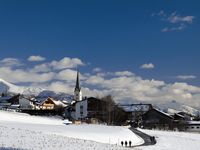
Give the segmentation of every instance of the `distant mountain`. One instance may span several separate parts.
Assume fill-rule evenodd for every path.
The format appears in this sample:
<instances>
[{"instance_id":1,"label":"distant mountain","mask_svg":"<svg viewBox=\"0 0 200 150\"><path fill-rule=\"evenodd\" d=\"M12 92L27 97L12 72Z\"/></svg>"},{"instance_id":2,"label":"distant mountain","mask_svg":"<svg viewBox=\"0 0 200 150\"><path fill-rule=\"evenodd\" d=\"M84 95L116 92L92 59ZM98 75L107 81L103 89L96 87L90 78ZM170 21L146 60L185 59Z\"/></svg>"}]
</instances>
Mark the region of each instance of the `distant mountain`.
<instances>
[{"instance_id":1,"label":"distant mountain","mask_svg":"<svg viewBox=\"0 0 200 150\"><path fill-rule=\"evenodd\" d=\"M2 79L0 79L0 95L1 93L14 94L22 94L28 96L36 96L42 98L48 97L52 97L59 100L70 100L72 97L72 95L64 93L58 92L56 92L40 88L30 87L17 86L6 81Z\"/></svg>"},{"instance_id":2,"label":"distant mountain","mask_svg":"<svg viewBox=\"0 0 200 150\"><path fill-rule=\"evenodd\" d=\"M178 113L179 112L184 112L190 114L194 116L198 116L196 115L200 114L200 110L198 110L189 106L185 105L184 105L173 100L173 101L163 104L160 106L163 110L164 111L170 114Z\"/></svg>"}]
</instances>

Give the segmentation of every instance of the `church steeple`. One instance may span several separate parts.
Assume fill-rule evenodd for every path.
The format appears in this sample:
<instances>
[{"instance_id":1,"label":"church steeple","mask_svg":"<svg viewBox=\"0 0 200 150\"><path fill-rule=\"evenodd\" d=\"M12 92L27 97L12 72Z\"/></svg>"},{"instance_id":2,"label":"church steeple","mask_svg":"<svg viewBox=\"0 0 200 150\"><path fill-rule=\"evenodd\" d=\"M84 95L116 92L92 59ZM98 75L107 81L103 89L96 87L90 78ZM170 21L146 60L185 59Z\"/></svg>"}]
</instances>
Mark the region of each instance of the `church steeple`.
<instances>
[{"instance_id":1,"label":"church steeple","mask_svg":"<svg viewBox=\"0 0 200 150\"><path fill-rule=\"evenodd\" d=\"M74 100L79 101L83 100L82 99L82 94L80 85L79 80L79 70L77 70L76 84L74 91Z\"/></svg>"},{"instance_id":2,"label":"church steeple","mask_svg":"<svg viewBox=\"0 0 200 150\"><path fill-rule=\"evenodd\" d=\"M79 82L79 70L77 70L77 75L76 82L75 91L80 91L81 90Z\"/></svg>"}]
</instances>

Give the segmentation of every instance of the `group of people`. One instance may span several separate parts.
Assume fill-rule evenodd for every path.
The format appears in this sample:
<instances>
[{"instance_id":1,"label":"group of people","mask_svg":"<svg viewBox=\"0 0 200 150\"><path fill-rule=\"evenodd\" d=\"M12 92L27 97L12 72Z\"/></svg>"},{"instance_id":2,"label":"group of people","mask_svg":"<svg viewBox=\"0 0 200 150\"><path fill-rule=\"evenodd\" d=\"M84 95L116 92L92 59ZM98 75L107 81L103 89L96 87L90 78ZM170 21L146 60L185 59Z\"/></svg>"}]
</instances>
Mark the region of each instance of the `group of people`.
<instances>
[{"instance_id":1,"label":"group of people","mask_svg":"<svg viewBox=\"0 0 200 150\"><path fill-rule=\"evenodd\" d=\"M127 142L129 141L121 141L121 145L127 147L129 146L130 148L132 143L131 141Z\"/></svg>"}]
</instances>

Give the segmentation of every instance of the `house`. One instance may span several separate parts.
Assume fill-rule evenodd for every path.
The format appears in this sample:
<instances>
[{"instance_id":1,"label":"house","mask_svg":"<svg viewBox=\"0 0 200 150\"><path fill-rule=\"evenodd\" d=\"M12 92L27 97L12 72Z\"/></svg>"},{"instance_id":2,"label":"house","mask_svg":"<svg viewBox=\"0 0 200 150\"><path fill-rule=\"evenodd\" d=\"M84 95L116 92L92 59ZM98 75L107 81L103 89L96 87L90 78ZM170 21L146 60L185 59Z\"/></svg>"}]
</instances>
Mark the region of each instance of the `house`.
<instances>
[{"instance_id":1,"label":"house","mask_svg":"<svg viewBox=\"0 0 200 150\"><path fill-rule=\"evenodd\" d=\"M0 98L0 108L8 108L11 104L11 102L9 100L13 97L11 96L6 96L2 94L2 96Z\"/></svg>"},{"instance_id":2,"label":"house","mask_svg":"<svg viewBox=\"0 0 200 150\"><path fill-rule=\"evenodd\" d=\"M129 124L135 127L141 126L142 119L142 115L144 114L153 108L154 107L150 104L145 104L139 103L141 104L128 104L120 105L123 107L127 114L128 115L127 124Z\"/></svg>"},{"instance_id":3,"label":"house","mask_svg":"<svg viewBox=\"0 0 200 150\"><path fill-rule=\"evenodd\" d=\"M27 98L23 96L22 95L19 99L19 101L20 109L24 109L28 110L31 109L36 110L34 109L39 109L37 105L36 104L36 99L34 98Z\"/></svg>"},{"instance_id":4,"label":"house","mask_svg":"<svg viewBox=\"0 0 200 150\"><path fill-rule=\"evenodd\" d=\"M174 117L174 121L185 121L187 118L184 116L178 113L175 113L173 117Z\"/></svg>"},{"instance_id":5,"label":"house","mask_svg":"<svg viewBox=\"0 0 200 150\"><path fill-rule=\"evenodd\" d=\"M185 112L180 112L176 113L180 115L183 116L184 116L185 120L186 120L190 121L194 119L194 115L193 117L192 115Z\"/></svg>"},{"instance_id":6,"label":"house","mask_svg":"<svg viewBox=\"0 0 200 150\"><path fill-rule=\"evenodd\" d=\"M38 106L40 110L63 110L66 106L67 108L67 105L58 100L54 100L53 98L48 97L48 98L39 104Z\"/></svg>"},{"instance_id":7,"label":"house","mask_svg":"<svg viewBox=\"0 0 200 150\"><path fill-rule=\"evenodd\" d=\"M191 132L200 132L200 121L187 121L186 124L186 131Z\"/></svg>"},{"instance_id":8,"label":"house","mask_svg":"<svg viewBox=\"0 0 200 150\"><path fill-rule=\"evenodd\" d=\"M154 129L152 128L163 129L169 130L167 129L173 129L173 122L174 118L168 114L164 112L154 108L145 113L142 117L142 124L143 128Z\"/></svg>"},{"instance_id":9,"label":"house","mask_svg":"<svg viewBox=\"0 0 200 150\"><path fill-rule=\"evenodd\" d=\"M0 108L9 108L13 109L14 108L18 108L19 106L19 100L20 94L12 96L9 95L9 96L3 93L2 92L2 96L0 98Z\"/></svg>"}]
</instances>

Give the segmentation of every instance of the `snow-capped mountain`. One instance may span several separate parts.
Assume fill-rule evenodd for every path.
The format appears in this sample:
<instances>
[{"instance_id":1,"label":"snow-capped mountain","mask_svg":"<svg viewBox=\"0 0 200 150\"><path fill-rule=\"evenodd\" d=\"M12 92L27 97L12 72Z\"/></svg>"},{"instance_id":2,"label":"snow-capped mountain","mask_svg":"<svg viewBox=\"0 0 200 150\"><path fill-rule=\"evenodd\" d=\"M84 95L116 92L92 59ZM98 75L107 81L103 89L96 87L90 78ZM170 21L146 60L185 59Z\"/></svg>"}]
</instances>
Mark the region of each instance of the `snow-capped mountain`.
<instances>
[{"instance_id":1,"label":"snow-capped mountain","mask_svg":"<svg viewBox=\"0 0 200 150\"><path fill-rule=\"evenodd\" d=\"M26 87L21 86L17 86L6 81L2 79L0 79L0 93L6 93L17 94L32 95L37 95L35 96L40 95L38 94L45 90L45 89L40 88Z\"/></svg>"},{"instance_id":2,"label":"snow-capped mountain","mask_svg":"<svg viewBox=\"0 0 200 150\"><path fill-rule=\"evenodd\" d=\"M184 105L173 100L173 101L166 103L162 105L161 104L161 108L162 108L164 112L166 112L170 114L174 114L180 112L184 112L188 114L190 114L194 116L196 116L200 114L200 110L198 110L189 106L185 105Z\"/></svg>"},{"instance_id":3,"label":"snow-capped mountain","mask_svg":"<svg viewBox=\"0 0 200 150\"><path fill-rule=\"evenodd\" d=\"M64 93L59 93L40 88L31 87L17 86L6 81L2 79L0 79L0 93L17 94L22 94L27 96L31 96L31 95L39 97L52 97L56 99L63 100L70 100L72 96L68 94Z\"/></svg>"}]
</instances>

